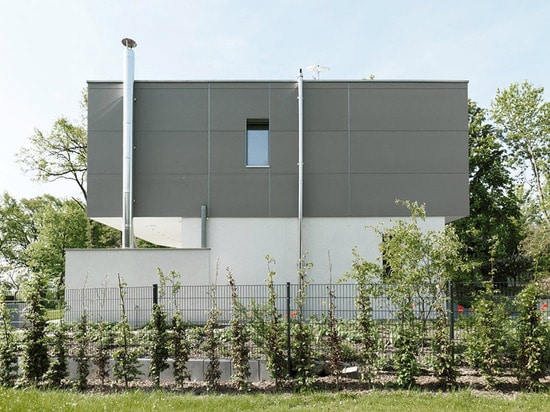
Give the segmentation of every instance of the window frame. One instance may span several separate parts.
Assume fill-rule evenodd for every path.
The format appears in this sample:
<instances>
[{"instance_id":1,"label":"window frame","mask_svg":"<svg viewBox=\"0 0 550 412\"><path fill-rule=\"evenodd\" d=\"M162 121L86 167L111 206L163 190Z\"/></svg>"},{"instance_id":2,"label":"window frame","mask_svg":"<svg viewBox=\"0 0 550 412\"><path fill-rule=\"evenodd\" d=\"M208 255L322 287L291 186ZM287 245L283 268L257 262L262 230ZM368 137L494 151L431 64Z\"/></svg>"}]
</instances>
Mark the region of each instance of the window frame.
<instances>
[{"instance_id":1,"label":"window frame","mask_svg":"<svg viewBox=\"0 0 550 412\"><path fill-rule=\"evenodd\" d=\"M265 118L261 118L259 119L247 119L246 123L245 142L245 166L248 168L270 168L270 138L269 119ZM266 136L265 149L262 147L257 148L265 150L265 164L257 163L251 163L250 159L250 150L249 152L251 136L248 133L252 131L266 131ZM264 154L263 150L260 154Z\"/></svg>"}]
</instances>

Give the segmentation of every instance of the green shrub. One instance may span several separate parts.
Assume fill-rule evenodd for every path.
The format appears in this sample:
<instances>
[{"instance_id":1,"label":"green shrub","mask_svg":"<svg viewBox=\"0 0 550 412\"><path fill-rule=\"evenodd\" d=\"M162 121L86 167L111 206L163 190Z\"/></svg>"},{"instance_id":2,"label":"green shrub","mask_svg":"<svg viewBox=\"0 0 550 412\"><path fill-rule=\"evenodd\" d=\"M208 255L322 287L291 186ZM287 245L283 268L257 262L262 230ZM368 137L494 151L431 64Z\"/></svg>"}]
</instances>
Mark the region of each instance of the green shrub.
<instances>
[{"instance_id":1,"label":"green shrub","mask_svg":"<svg viewBox=\"0 0 550 412\"><path fill-rule=\"evenodd\" d=\"M7 302L2 298L8 294L1 287L0 290L0 319L0 385L6 387L12 387L17 376L18 365L17 364L18 359L17 358L18 346L13 329L11 325L11 320L13 309L9 309Z\"/></svg>"},{"instance_id":2,"label":"green shrub","mask_svg":"<svg viewBox=\"0 0 550 412\"><path fill-rule=\"evenodd\" d=\"M508 318L504 301L499 298L492 282L493 281L485 282L485 288L479 293L472 306L474 312L472 328L466 339L467 348L465 354L466 358L471 366L479 369L481 373L486 379L490 387L496 383L495 378L501 373L505 356L507 352L507 338L505 330L505 324Z\"/></svg>"},{"instance_id":3,"label":"green shrub","mask_svg":"<svg viewBox=\"0 0 550 412\"><path fill-rule=\"evenodd\" d=\"M519 313L516 329L517 337L517 360L516 375L521 385L530 389L535 389L540 386L540 379L546 376L550 359L549 353L550 349L549 332L548 326L546 322L542 320L540 298L541 300L542 292L540 285L536 282L531 282L516 298L516 302Z\"/></svg>"},{"instance_id":4,"label":"green shrub","mask_svg":"<svg viewBox=\"0 0 550 412\"><path fill-rule=\"evenodd\" d=\"M233 363L233 368L234 372L232 378L237 385L239 390L245 390L249 385L248 378L250 377L249 350L248 343L249 339L249 335L246 323L245 311L241 303L237 293L237 288L232 273L228 270L228 280L231 291L231 306L232 310L231 329L231 356Z\"/></svg>"},{"instance_id":5,"label":"green shrub","mask_svg":"<svg viewBox=\"0 0 550 412\"><path fill-rule=\"evenodd\" d=\"M42 274L34 274L31 278L27 286L26 293L26 300L27 306L25 312L26 321L23 342L23 353L22 357L23 369L23 378L26 383L35 386L39 384L48 370L49 365L48 346L46 331L46 323L43 291L46 290L47 280Z\"/></svg>"}]
</instances>

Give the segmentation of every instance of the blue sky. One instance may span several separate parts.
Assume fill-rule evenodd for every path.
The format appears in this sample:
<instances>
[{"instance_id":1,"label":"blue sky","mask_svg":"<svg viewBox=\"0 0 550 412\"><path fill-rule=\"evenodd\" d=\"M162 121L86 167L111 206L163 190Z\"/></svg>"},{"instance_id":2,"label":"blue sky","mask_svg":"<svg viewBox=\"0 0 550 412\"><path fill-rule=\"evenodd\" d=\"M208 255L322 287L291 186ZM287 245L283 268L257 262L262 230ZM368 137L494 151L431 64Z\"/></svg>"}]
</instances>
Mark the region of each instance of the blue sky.
<instances>
[{"instance_id":1,"label":"blue sky","mask_svg":"<svg viewBox=\"0 0 550 412\"><path fill-rule=\"evenodd\" d=\"M62 115L78 120L80 94L87 80L120 80L122 76L122 37L131 37L137 41L135 71L137 80L207 80L211 79L278 80L295 80L299 69L318 64L330 67L330 71L320 75L322 79L359 79L373 75L380 80L390 79L469 80L469 97L488 108L497 88L505 88L513 82L529 81L550 91L550 2L543 0L382 1L198 0L115 0L0 0L0 192L7 191L15 197L30 197L45 193L68 197L79 194L73 184L33 184L14 161L15 153L25 144L35 128L48 132L56 118ZM312 72L305 72L305 79L311 78Z\"/></svg>"}]
</instances>

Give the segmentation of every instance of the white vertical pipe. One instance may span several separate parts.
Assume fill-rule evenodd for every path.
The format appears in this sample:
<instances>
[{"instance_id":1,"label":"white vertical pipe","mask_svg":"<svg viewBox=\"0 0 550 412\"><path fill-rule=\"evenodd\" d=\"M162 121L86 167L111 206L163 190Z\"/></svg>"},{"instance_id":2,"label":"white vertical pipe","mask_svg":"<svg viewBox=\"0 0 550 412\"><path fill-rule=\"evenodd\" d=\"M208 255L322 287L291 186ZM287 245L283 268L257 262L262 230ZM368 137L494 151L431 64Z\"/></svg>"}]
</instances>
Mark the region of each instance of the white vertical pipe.
<instances>
[{"instance_id":1,"label":"white vertical pipe","mask_svg":"<svg viewBox=\"0 0 550 412\"><path fill-rule=\"evenodd\" d=\"M303 204L303 78L302 69L300 69L298 80L298 240L298 269L303 270L303 264L302 260L303 256L302 237Z\"/></svg>"},{"instance_id":2,"label":"white vertical pipe","mask_svg":"<svg viewBox=\"0 0 550 412\"><path fill-rule=\"evenodd\" d=\"M123 59L123 173L123 188L122 199L123 203L122 208L123 225L122 248L130 248L134 247L133 221L133 99L134 71L134 53L133 48L137 45L135 41L126 38L122 40L124 46Z\"/></svg>"}]
</instances>

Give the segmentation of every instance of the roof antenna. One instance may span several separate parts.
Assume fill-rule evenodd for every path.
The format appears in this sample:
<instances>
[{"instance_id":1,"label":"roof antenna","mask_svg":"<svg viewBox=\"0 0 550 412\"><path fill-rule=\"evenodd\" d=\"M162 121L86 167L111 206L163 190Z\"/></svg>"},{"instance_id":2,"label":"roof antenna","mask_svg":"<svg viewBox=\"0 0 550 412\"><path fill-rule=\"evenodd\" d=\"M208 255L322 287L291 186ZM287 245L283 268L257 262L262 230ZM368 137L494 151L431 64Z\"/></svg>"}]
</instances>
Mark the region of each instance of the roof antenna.
<instances>
[{"instance_id":1,"label":"roof antenna","mask_svg":"<svg viewBox=\"0 0 550 412\"><path fill-rule=\"evenodd\" d=\"M317 74L317 76L314 75L313 78L315 80L320 80L320 72L330 71L330 67L322 66L321 66L318 64L315 65L312 65L306 68L307 70L316 72Z\"/></svg>"}]
</instances>

